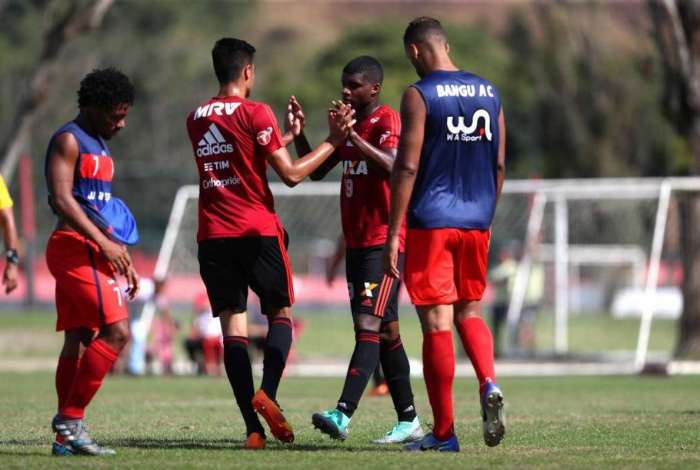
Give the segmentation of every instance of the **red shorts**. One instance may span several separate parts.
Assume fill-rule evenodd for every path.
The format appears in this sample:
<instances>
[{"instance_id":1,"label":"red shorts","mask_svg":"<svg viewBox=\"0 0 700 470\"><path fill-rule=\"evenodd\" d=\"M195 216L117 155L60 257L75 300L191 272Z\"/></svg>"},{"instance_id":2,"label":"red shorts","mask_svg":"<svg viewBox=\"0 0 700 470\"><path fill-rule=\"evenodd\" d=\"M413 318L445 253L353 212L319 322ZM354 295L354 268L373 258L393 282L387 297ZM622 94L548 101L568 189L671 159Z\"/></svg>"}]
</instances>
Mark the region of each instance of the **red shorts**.
<instances>
[{"instance_id":1,"label":"red shorts","mask_svg":"<svg viewBox=\"0 0 700 470\"><path fill-rule=\"evenodd\" d=\"M96 329L129 318L125 299L116 280L113 271L95 243L76 232L59 230L54 232L49 239L46 251L46 257L49 270L56 281L55 295L57 315L56 331L60 331L83 327Z\"/></svg>"},{"instance_id":2,"label":"red shorts","mask_svg":"<svg viewBox=\"0 0 700 470\"><path fill-rule=\"evenodd\" d=\"M406 239L405 284L413 305L448 305L460 301L472 301L481 300L485 289L490 234L489 230L470 230L451 228L439 229L408 229Z\"/></svg>"}]
</instances>

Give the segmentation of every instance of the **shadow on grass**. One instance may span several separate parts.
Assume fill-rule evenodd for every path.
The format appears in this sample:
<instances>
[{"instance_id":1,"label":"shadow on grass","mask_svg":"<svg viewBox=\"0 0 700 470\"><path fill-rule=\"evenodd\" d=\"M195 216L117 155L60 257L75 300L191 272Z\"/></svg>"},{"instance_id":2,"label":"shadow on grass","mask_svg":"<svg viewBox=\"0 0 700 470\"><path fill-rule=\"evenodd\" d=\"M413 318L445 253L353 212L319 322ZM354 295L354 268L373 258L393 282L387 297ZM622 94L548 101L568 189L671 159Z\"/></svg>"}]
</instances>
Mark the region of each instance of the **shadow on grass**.
<instances>
[{"instance_id":1,"label":"shadow on grass","mask_svg":"<svg viewBox=\"0 0 700 470\"><path fill-rule=\"evenodd\" d=\"M0 440L0 455L13 456L50 456L51 452L50 442L45 439L34 438L32 439L20 439ZM39 446L44 448L44 450L34 449L20 450L3 448L7 446L35 447Z\"/></svg>"},{"instance_id":2,"label":"shadow on grass","mask_svg":"<svg viewBox=\"0 0 700 470\"><path fill-rule=\"evenodd\" d=\"M183 449L228 450L243 450L244 441L239 439L205 439L175 438L129 437L131 438L104 440L100 441L105 445L115 448L160 449ZM369 451L373 452L382 451L392 452L401 450L401 448L387 447L372 445L360 445L352 444L346 447L344 444L324 443L283 444L268 440L267 451L327 451L346 452Z\"/></svg>"}]
</instances>

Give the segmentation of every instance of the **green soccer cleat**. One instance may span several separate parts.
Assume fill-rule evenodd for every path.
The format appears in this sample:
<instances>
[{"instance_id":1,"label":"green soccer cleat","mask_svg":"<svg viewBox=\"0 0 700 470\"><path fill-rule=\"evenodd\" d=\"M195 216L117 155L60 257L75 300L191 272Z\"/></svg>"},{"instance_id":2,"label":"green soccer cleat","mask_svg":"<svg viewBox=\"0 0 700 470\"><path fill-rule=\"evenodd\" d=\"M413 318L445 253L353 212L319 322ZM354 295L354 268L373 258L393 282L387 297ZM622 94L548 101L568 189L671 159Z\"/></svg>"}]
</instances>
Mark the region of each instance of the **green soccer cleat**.
<instances>
[{"instance_id":1,"label":"green soccer cleat","mask_svg":"<svg viewBox=\"0 0 700 470\"><path fill-rule=\"evenodd\" d=\"M388 432L382 437L371 442L376 444L394 444L415 442L422 439L425 434L422 428L418 417L416 416L413 421L400 421Z\"/></svg>"},{"instance_id":2,"label":"green soccer cleat","mask_svg":"<svg viewBox=\"0 0 700 470\"><path fill-rule=\"evenodd\" d=\"M312 424L323 433L334 439L341 440L345 440L348 436L348 426L352 418L350 418L340 411L336 409L332 409L319 413L312 414Z\"/></svg>"}]
</instances>

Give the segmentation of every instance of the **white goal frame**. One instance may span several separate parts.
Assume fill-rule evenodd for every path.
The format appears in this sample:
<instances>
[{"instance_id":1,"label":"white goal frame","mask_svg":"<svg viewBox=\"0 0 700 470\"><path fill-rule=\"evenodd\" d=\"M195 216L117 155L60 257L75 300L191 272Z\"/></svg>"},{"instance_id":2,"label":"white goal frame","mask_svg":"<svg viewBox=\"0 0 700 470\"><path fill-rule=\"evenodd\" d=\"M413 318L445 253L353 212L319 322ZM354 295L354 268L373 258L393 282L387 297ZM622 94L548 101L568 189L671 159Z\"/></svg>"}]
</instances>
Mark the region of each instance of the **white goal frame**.
<instances>
[{"instance_id":1,"label":"white goal frame","mask_svg":"<svg viewBox=\"0 0 700 470\"><path fill-rule=\"evenodd\" d=\"M507 328L512 333L516 329L524 303L532 261L539 248L538 236L543 225L545 206L549 203L554 203L554 244L551 248L555 269L555 301L554 324L555 329L554 348L556 353L563 354L568 351L568 275L569 265L577 263L575 245L569 245L568 222L568 201L579 200L657 200L657 205L647 275L644 281L644 305L641 313L639 330L633 363L624 365L618 372L640 373L647 364L649 341L662 253L671 197L673 192L700 192L700 177L670 177L666 178L610 178L588 179L532 180L506 180L503 190L504 194L534 195L528 220L525 249L518 266L507 315ZM198 185L186 185L177 191L154 271L154 279L165 278L186 208L188 199L197 199L199 195ZM335 196L340 192L337 182L305 182L292 189L281 183L271 183L270 188L274 196ZM638 255L629 251L630 247L613 245L603 249L617 256L633 258L632 264L639 263ZM143 309L149 324L154 309L148 305Z\"/></svg>"}]
</instances>

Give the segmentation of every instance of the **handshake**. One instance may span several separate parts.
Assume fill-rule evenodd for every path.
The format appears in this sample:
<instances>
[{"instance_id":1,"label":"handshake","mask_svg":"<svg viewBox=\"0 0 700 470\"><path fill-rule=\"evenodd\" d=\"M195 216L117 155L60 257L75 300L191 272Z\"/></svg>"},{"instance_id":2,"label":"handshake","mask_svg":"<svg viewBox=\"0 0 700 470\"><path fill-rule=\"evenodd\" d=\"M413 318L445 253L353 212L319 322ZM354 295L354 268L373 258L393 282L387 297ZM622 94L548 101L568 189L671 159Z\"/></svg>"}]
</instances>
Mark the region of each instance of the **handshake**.
<instances>
[{"instance_id":1,"label":"handshake","mask_svg":"<svg viewBox=\"0 0 700 470\"><path fill-rule=\"evenodd\" d=\"M356 122L354 109L341 101L333 100L330 104L327 115L329 134L326 140L331 144L337 147L345 141L353 131L353 126ZM288 103L285 121L285 132L292 135L295 138L302 134L305 124L305 114L300 104L295 96L290 96Z\"/></svg>"}]
</instances>

